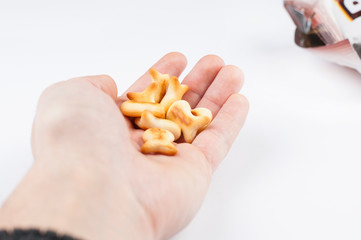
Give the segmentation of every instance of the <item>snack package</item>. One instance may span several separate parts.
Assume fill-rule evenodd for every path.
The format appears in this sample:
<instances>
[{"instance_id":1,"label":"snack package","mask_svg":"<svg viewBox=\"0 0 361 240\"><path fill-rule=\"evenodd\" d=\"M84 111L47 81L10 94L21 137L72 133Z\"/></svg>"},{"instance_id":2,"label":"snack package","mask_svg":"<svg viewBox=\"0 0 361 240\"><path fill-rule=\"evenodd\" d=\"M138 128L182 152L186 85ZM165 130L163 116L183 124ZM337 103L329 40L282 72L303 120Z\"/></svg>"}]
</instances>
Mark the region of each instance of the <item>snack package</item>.
<instances>
[{"instance_id":1,"label":"snack package","mask_svg":"<svg viewBox=\"0 0 361 240\"><path fill-rule=\"evenodd\" d=\"M361 0L285 0L284 5L297 27L295 34L295 41L298 46L305 48L341 65L356 69L361 73Z\"/></svg>"}]
</instances>

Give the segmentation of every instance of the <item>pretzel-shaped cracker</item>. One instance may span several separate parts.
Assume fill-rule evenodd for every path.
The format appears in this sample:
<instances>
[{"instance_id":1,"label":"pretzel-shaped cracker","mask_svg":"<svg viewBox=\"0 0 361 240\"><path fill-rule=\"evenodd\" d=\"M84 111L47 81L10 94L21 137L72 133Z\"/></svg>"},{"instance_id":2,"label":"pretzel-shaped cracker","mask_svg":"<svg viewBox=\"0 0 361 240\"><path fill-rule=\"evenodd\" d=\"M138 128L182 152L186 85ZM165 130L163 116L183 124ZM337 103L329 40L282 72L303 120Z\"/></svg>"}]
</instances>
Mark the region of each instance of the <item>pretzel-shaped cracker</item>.
<instances>
[{"instance_id":1,"label":"pretzel-shaped cracker","mask_svg":"<svg viewBox=\"0 0 361 240\"><path fill-rule=\"evenodd\" d=\"M161 101L161 96L162 86L160 83L156 82L152 82L143 92L129 92L127 93L127 97L131 100L138 102L159 103L160 99Z\"/></svg>"},{"instance_id":2,"label":"pretzel-shaped cracker","mask_svg":"<svg viewBox=\"0 0 361 240\"><path fill-rule=\"evenodd\" d=\"M159 153L167 155L174 155L177 153L177 149L173 143L174 139L174 138L173 134L169 131L164 129L156 128L151 128L147 130L146 130L143 135L144 144L141 149L141 152L145 154L155 153Z\"/></svg>"},{"instance_id":3,"label":"pretzel-shaped cracker","mask_svg":"<svg viewBox=\"0 0 361 240\"><path fill-rule=\"evenodd\" d=\"M165 111L163 106L158 103L139 103L132 100L129 100L122 103L120 108L122 112L125 116L132 117L141 117L142 113L146 110L150 111L154 116L161 118L165 118Z\"/></svg>"},{"instance_id":4,"label":"pretzel-shaped cracker","mask_svg":"<svg viewBox=\"0 0 361 240\"><path fill-rule=\"evenodd\" d=\"M168 84L167 90L165 95L160 103L160 104L164 106L166 112L167 112L170 106L176 101L181 100L183 96L189 89L190 88L186 85L180 84L178 78L174 76L170 79L170 80Z\"/></svg>"},{"instance_id":5,"label":"pretzel-shaped cracker","mask_svg":"<svg viewBox=\"0 0 361 240\"><path fill-rule=\"evenodd\" d=\"M174 136L175 140L179 139L181 135L181 130L179 126L175 123L169 120L155 117L150 111L146 110L142 113L141 118L139 118L135 119L135 124L139 127L145 130L149 129L150 128L159 128L167 130L171 132Z\"/></svg>"},{"instance_id":6,"label":"pretzel-shaped cracker","mask_svg":"<svg viewBox=\"0 0 361 240\"><path fill-rule=\"evenodd\" d=\"M192 143L197 134L203 130L209 125L212 120L212 115L211 111L205 108L199 108L192 110L188 102L183 100L180 100L173 103L170 107L166 115L166 118L176 123L180 126L182 132L185 140L188 143Z\"/></svg>"},{"instance_id":7,"label":"pretzel-shaped cracker","mask_svg":"<svg viewBox=\"0 0 361 240\"><path fill-rule=\"evenodd\" d=\"M149 71L149 72L152 78L152 83L142 92L129 92L127 93L127 97L131 100L138 102L158 103L161 101L165 94L168 83L171 77L167 74L162 74L160 73L156 70L152 68Z\"/></svg>"},{"instance_id":8,"label":"pretzel-shaped cracker","mask_svg":"<svg viewBox=\"0 0 361 240\"><path fill-rule=\"evenodd\" d=\"M161 97L159 101L161 100L166 93L167 86L170 80L170 78L169 74L162 74L153 68L152 67L149 71L150 74L153 81L159 82L162 86L161 93Z\"/></svg>"}]
</instances>

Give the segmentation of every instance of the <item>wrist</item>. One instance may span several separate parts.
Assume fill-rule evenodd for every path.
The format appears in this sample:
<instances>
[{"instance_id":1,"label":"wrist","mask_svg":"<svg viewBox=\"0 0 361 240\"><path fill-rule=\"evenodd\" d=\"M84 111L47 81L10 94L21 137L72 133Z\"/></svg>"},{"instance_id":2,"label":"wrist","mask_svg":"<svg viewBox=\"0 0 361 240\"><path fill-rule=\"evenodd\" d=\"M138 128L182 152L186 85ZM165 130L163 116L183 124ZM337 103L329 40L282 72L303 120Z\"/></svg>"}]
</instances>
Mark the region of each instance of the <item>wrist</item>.
<instances>
[{"instance_id":1,"label":"wrist","mask_svg":"<svg viewBox=\"0 0 361 240\"><path fill-rule=\"evenodd\" d=\"M111 179L111 174L107 175L103 173L90 171L87 173L76 174L74 170L66 171L66 168L62 168L58 171L54 171L53 166L35 164L23 180L5 203L0 211L0 228L10 229L19 228L38 228L42 230L53 230L63 234L68 234L78 238L89 239L154 239L154 232L150 218L135 198L134 195L125 184L119 183L114 183Z\"/></svg>"}]
</instances>

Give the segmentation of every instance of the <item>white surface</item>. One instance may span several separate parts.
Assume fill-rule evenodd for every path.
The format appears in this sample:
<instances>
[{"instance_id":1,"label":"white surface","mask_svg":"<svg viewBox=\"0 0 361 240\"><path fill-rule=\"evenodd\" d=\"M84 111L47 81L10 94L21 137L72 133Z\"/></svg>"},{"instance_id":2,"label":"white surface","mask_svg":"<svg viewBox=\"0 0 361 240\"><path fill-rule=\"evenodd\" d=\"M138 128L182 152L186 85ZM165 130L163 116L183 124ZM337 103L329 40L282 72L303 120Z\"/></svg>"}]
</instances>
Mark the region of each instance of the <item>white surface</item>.
<instances>
[{"instance_id":1,"label":"white surface","mask_svg":"<svg viewBox=\"0 0 361 240\"><path fill-rule=\"evenodd\" d=\"M294 26L283 8L281 0L235 1L159 1L90 1L56 0L12 1L0 0L0 107L1 111L0 128L0 203L5 199L26 172L32 161L30 142L31 126L38 98L43 89L52 83L75 76L92 74L107 73L116 79L120 92L124 90L153 63L164 54L170 51L182 51L190 61L187 70L202 56L211 53L220 55L229 64L236 64L244 70L247 78L242 92L250 99L251 109L247 123L227 158L217 171L203 206L194 221L182 232L177 235L173 240L188 239L243 239L247 240L266 239L361 239L361 76L356 72L325 62L297 47L293 43Z\"/></svg>"}]
</instances>

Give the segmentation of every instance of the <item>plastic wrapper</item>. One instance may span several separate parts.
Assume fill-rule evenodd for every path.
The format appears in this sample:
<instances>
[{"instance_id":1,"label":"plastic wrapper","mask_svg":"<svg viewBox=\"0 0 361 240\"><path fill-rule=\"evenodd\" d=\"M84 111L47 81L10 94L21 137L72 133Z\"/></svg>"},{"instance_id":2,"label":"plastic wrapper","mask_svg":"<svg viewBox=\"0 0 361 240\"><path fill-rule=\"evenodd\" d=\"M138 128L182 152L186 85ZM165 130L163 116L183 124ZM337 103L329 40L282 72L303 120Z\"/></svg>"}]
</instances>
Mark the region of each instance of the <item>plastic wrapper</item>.
<instances>
[{"instance_id":1,"label":"plastic wrapper","mask_svg":"<svg viewBox=\"0 0 361 240\"><path fill-rule=\"evenodd\" d=\"M295 40L297 45L320 55L329 60L348 67L355 69L361 73L361 0L285 0L284 5L289 14L296 25Z\"/></svg>"}]
</instances>

